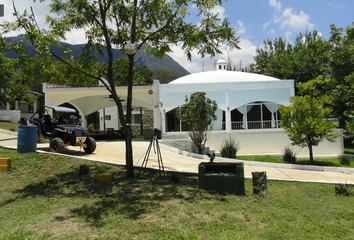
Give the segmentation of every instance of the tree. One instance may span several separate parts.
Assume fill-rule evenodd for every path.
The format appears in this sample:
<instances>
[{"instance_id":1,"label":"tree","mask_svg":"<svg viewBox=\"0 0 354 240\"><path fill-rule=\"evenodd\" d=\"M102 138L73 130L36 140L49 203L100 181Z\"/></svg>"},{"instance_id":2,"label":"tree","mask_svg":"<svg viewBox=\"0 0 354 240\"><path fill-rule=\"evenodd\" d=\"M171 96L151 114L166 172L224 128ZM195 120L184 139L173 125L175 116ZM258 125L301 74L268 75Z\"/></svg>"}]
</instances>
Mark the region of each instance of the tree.
<instances>
[{"instance_id":1,"label":"tree","mask_svg":"<svg viewBox=\"0 0 354 240\"><path fill-rule=\"evenodd\" d=\"M348 112L354 111L354 106L352 98L354 91L354 21L351 28L349 25L345 30L345 34L343 28L337 28L333 23L331 26L331 36L329 40L330 44L333 46L333 50L330 53L331 58L329 62L331 76L333 80L332 85L334 90L332 95L333 97L333 108L335 115L340 118L340 126L345 128L345 123L351 120L348 116Z\"/></svg>"},{"instance_id":2,"label":"tree","mask_svg":"<svg viewBox=\"0 0 354 240\"><path fill-rule=\"evenodd\" d=\"M264 43L264 47L260 48L257 48L254 60L256 61L255 70L258 73L267 75L282 79L293 79L297 82L305 82L311 79L315 79L320 75L327 75L329 71L328 65L329 57L329 52L331 49L331 45L320 36L316 30L312 32L300 33L299 34L293 44L286 43L286 41L281 38L275 39L274 41L267 39Z\"/></svg>"},{"instance_id":3,"label":"tree","mask_svg":"<svg viewBox=\"0 0 354 240\"><path fill-rule=\"evenodd\" d=\"M8 102L10 96L11 96L10 91L11 83L10 85L11 78L12 76L15 72L17 61L13 59L6 58L3 53L0 52L0 105L2 104L6 104L6 102Z\"/></svg>"},{"instance_id":4,"label":"tree","mask_svg":"<svg viewBox=\"0 0 354 240\"><path fill-rule=\"evenodd\" d=\"M256 49L256 55L254 59L256 63L256 67L255 69L256 73L268 75L281 79L289 79L292 72L291 69L292 61L293 63L291 52L292 54L292 45L286 43L286 41L281 38L277 38L273 41L268 38L264 43L264 47Z\"/></svg>"},{"instance_id":5,"label":"tree","mask_svg":"<svg viewBox=\"0 0 354 240\"><path fill-rule=\"evenodd\" d=\"M114 63L114 80L116 85L124 86L128 85L129 66L129 62L127 58L118 58ZM153 72L148 69L145 65L141 67L137 64L135 67L134 65L134 70L133 85L145 85L154 83L152 78Z\"/></svg>"},{"instance_id":6,"label":"tree","mask_svg":"<svg viewBox=\"0 0 354 240\"><path fill-rule=\"evenodd\" d=\"M146 52L158 57L163 57L166 53L171 52L170 44L176 44L182 41L182 48L189 61L192 57L192 51L196 48L201 57L208 55L215 56L216 53L220 53L221 44L226 43L230 49L238 48L239 40L226 17L224 20L213 9L222 5L222 0L207 1L203 0L177 0L171 1L149 0L144 1L132 0L99 0L95 1L81 0L70 0L66 1L52 0L50 6L51 12L60 16L46 16L50 30L44 30L39 27L32 11L31 15L26 11L21 14L15 8L16 23L5 24L5 33L19 27L25 30L27 39L36 46L37 52L41 54L51 54L63 62L71 66L77 71L103 83L112 96L118 108L119 117L125 136L127 177L134 177L132 147L132 135L130 127L131 123L133 72L135 51L128 53L129 65L127 96L127 113L125 117L122 104L116 92L114 78L113 47L126 50L128 46L135 45L138 51L143 45L147 45ZM85 69L92 69L95 73L87 73L79 66L73 65L50 50L49 45L55 45L61 47L58 40L62 39L74 29L84 30L87 43L79 57L83 60ZM200 23L194 24L184 22L188 14L188 7L192 4L198 11L198 15L201 19ZM98 67L94 64L98 61L93 52L102 55L106 53L108 57L108 63ZM62 51L70 51L64 46ZM101 78L107 79L108 85Z\"/></svg>"},{"instance_id":7,"label":"tree","mask_svg":"<svg viewBox=\"0 0 354 240\"><path fill-rule=\"evenodd\" d=\"M210 131L212 130L212 121L216 121L217 117L214 112L217 110L217 103L206 97L206 92L196 92L191 95L189 99L186 95L185 103L187 102L181 109L177 109L177 116L181 121L183 125L187 128L190 137L193 142L197 148L200 155L204 149L203 147L208 139L210 135Z\"/></svg>"},{"instance_id":8,"label":"tree","mask_svg":"<svg viewBox=\"0 0 354 240\"><path fill-rule=\"evenodd\" d=\"M301 147L308 147L309 151L310 163L313 164L313 146L318 146L320 142L326 139L331 142L332 142L339 136L333 132L333 128L338 124L325 118L329 116L331 110L329 107L325 107L325 103L329 103L329 98L322 95L322 91L318 89L330 80L320 76L317 79L302 83L297 84L299 89L303 96L295 96L290 98L290 106L280 106L281 121L281 125L287 133L293 145L297 145Z\"/></svg>"},{"instance_id":9,"label":"tree","mask_svg":"<svg viewBox=\"0 0 354 240\"><path fill-rule=\"evenodd\" d=\"M159 83L168 83L180 77L182 77L182 74L178 73L177 71L166 69L156 69L151 72L153 72L153 76L151 76L155 79L157 79L161 82Z\"/></svg>"}]
</instances>

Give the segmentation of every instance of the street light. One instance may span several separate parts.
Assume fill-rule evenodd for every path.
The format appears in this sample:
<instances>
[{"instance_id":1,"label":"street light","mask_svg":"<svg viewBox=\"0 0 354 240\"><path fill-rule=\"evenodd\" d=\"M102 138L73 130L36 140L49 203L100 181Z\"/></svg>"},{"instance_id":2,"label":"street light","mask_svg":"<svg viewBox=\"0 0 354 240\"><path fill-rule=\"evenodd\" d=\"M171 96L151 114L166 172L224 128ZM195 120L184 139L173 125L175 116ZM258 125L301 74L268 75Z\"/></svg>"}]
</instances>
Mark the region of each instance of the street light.
<instances>
[{"instance_id":1,"label":"street light","mask_svg":"<svg viewBox=\"0 0 354 240\"><path fill-rule=\"evenodd\" d=\"M135 44L133 44L133 40L131 42L124 46L124 52L128 55L129 65L128 84L127 105L126 126L125 125L124 130L126 133L126 162L128 177L134 177L133 162L132 141L131 122L132 100L132 87L133 83L134 67L134 58L136 51L137 53L137 48ZM132 39L136 38L132 37Z\"/></svg>"},{"instance_id":2,"label":"street light","mask_svg":"<svg viewBox=\"0 0 354 240\"><path fill-rule=\"evenodd\" d=\"M131 43L128 43L124 48L124 52L128 54L128 55L132 55L136 53L137 52L137 48L135 44Z\"/></svg>"}]
</instances>

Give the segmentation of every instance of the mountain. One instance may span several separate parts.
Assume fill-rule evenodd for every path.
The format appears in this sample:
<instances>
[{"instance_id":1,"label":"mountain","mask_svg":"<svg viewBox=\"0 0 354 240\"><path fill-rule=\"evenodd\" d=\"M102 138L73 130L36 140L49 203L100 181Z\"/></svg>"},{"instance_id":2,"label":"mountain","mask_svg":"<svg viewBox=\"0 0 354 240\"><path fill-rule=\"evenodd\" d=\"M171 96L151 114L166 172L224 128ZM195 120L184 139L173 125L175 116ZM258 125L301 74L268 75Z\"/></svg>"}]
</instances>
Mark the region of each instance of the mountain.
<instances>
[{"instance_id":1,"label":"mountain","mask_svg":"<svg viewBox=\"0 0 354 240\"><path fill-rule=\"evenodd\" d=\"M158 58L145 54L144 49L146 48L141 48L136 54L135 61L141 66L146 65L150 70L161 69L166 69L177 72L182 76L189 74L189 72L183 68L180 64L175 61L169 56L167 55L163 58L159 60ZM27 54L35 54L35 51L32 45L25 39L25 35L19 35L15 37L7 37L6 40L7 42L18 41L22 41L26 48ZM66 46L73 51L69 53L69 56L75 56L80 53L85 46L85 44L71 44L63 42L59 42L62 46ZM113 49L113 55L115 60L124 56L119 49ZM5 52L5 57L16 58L15 52ZM99 62L108 61L107 55L105 53L104 58L99 58ZM59 55L62 55L58 49L52 48L53 52Z\"/></svg>"}]
</instances>

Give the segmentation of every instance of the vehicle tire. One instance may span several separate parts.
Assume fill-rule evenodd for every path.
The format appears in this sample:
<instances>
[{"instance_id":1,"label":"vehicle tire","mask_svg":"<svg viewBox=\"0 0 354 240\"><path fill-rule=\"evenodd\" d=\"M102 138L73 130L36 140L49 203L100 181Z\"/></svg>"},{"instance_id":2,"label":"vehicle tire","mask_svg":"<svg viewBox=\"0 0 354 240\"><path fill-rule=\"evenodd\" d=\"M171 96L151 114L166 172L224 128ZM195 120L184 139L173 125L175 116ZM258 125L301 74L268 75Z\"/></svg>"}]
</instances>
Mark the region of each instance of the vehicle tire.
<instances>
[{"instance_id":1,"label":"vehicle tire","mask_svg":"<svg viewBox=\"0 0 354 240\"><path fill-rule=\"evenodd\" d=\"M87 137L86 141L85 143L87 144L87 148L84 148L84 151L89 154L93 153L95 151L96 147L96 143L95 139L91 137Z\"/></svg>"},{"instance_id":2,"label":"vehicle tire","mask_svg":"<svg viewBox=\"0 0 354 240\"><path fill-rule=\"evenodd\" d=\"M64 143L62 139L57 137L53 138L50 142L50 149L52 152L61 153L64 151Z\"/></svg>"}]
</instances>

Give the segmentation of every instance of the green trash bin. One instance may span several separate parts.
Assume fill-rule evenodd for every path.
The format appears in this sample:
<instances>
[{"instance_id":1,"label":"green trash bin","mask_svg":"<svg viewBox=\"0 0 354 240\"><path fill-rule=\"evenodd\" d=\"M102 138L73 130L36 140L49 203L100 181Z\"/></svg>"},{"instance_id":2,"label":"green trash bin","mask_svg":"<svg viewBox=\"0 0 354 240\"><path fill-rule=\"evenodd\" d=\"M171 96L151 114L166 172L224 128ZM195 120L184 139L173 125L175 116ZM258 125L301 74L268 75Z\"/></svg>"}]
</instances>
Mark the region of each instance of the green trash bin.
<instances>
[{"instance_id":1,"label":"green trash bin","mask_svg":"<svg viewBox=\"0 0 354 240\"><path fill-rule=\"evenodd\" d=\"M245 195L244 178L244 163L235 163L219 162L217 163L203 162L199 164L198 170L199 186L201 189L217 191L217 192L222 193L226 192L238 195Z\"/></svg>"}]
</instances>

